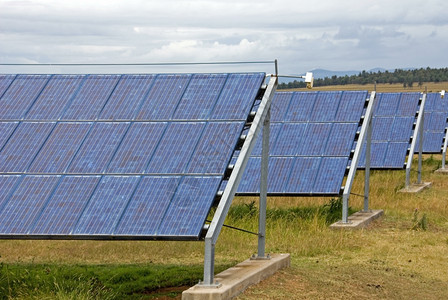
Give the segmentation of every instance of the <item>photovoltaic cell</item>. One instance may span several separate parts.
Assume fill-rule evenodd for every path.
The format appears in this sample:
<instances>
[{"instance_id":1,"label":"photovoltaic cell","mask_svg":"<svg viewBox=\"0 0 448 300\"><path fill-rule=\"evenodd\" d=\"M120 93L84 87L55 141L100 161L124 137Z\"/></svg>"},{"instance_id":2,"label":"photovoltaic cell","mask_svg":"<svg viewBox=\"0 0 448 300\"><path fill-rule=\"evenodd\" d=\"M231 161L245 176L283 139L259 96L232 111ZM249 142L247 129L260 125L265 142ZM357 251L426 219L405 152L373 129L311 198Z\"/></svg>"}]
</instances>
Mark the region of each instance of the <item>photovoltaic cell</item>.
<instances>
[{"instance_id":1,"label":"photovoltaic cell","mask_svg":"<svg viewBox=\"0 0 448 300\"><path fill-rule=\"evenodd\" d=\"M285 119L282 121L289 122L306 122L310 121L311 114L312 114L318 93L319 92L295 92L292 97L286 113ZM281 106L281 103L277 104Z\"/></svg>"},{"instance_id":2,"label":"photovoltaic cell","mask_svg":"<svg viewBox=\"0 0 448 300\"><path fill-rule=\"evenodd\" d=\"M67 171L69 173L99 173L104 172L108 164L120 143L130 123L96 123L86 138Z\"/></svg>"},{"instance_id":3,"label":"photovoltaic cell","mask_svg":"<svg viewBox=\"0 0 448 300\"><path fill-rule=\"evenodd\" d=\"M246 120L250 109L246 104L253 102L258 92L257 88L260 87L263 82L265 77L265 73L253 74L250 76L247 74L230 74L221 92L218 100L211 116L211 119L218 120Z\"/></svg>"},{"instance_id":4,"label":"photovoltaic cell","mask_svg":"<svg viewBox=\"0 0 448 300\"><path fill-rule=\"evenodd\" d=\"M173 119L182 120L204 120L209 119L212 111L221 93L228 76L227 74L214 74L210 75L194 74L174 114Z\"/></svg>"},{"instance_id":5,"label":"photovoltaic cell","mask_svg":"<svg viewBox=\"0 0 448 300\"><path fill-rule=\"evenodd\" d=\"M318 157L298 157L294 159L294 164L289 177L286 188L285 187L285 192L293 192L295 191L299 193L312 194L314 191L314 186L321 164L322 158Z\"/></svg>"},{"instance_id":6,"label":"photovoltaic cell","mask_svg":"<svg viewBox=\"0 0 448 300\"><path fill-rule=\"evenodd\" d=\"M96 120L104 106L114 90L121 76L122 75L88 75L85 80L79 88L79 90L74 97L66 111L64 113L62 119L69 120Z\"/></svg>"},{"instance_id":7,"label":"photovoltaic cell","mask_svg":"<svg viewBox=\"0 0 448 300\"><path fill-rule=\"evenodd\" d=\"M302 140L305 145L306 142L306 147L298 147L298 156L322 156L328 141L330 132L331 130L332 124L328 123L312 123L308 124L303 137Z\"/></svg>"},{"instance_id":8,"label":"photovoltaic cell","mask_svg":"<svg viewBox=\"0 0 448 300\"><path fill-rule=\"evenodd\" d=\"M201 123L198 122L194 123L170 123L165 133L159 143L158 147L153 156L145 173L174 174L184 173L203 130L205 126L204 122Z\"/></svg>"},{"instance_id":9,"label":"photovoltaic cell","mask_svg":"<svg viewBox=\"0 0 448 300\"><path fill-rule=\"evenodd\" d=\"M291 101L291 97L295 94L292 92L284 92L278 93L280 92L276 93L275 93L271 103L270 111L271 115L270 121L273 122L281 122L285 120L287 116L285 116L288 111L288 107Z\"/></svg>"},{"instance_id":10,"label":"photovoltaic cell","mask_svg":"<svg viewBox=\"0 0 448 300\"><path fill-rule=\"evenodd\" d=\"M170 203L173 198L181 177L179 176L162 177L158 176L147 176L142 179L140 183L122 216L121 220L116 229L115 233L118 235L147 235L156 236L158 228L164 217Z\"/></svg>"},{"instance_id":11,"label":"photovoltaic cell","mask_svg":"<svg viewBox=\"0 0 448 300\"><path fill-rule=\"evenodd\" d=\"M42 91L51 76L49 75L18 75L0 99L0 120L17 119L22 119L28 110Z\"/></svg>"},{"instance_id":12,"label":"photovoltaic cell","mask_svg":"<svg viewBox=\"0 0 448 300\"><path fill-rule=\"evenodd\" d=\"M169 120L171 119L178 104L192 76L191 74L178 74L174 75L168 74L170 75L158 75L154 83L137 116L136 120Z\"/></svg>"},{"instance_id":13,"label":"photovoltaic cell","mask_svg":"<svg viewBox=\"0 0 448 300\"><path fill-rule=\"evenodd\" d=\"M338 109L338 106L340 102L340 98L343 92L327 92L325 93L319 93L316 98L312 113L310 117L310 121L318 122L331 121L335 120L335 116Z\"/></svg>"},{"instance_id":14,"label":"photovoltaic cell","mask_svg":"<svg viewBox=\"0 0 448 300\"><path fill-rule=\"evenodd\" d=\"M8 88L16 76L17 75L0 75L0 98Z\"/></svg>"},{"instance_id":15,"label":"photovoltaic cell","mask_svg":"<svg viewBox=\"0 0 448 300\"><path fill-rule=\"evenodd\" d=\"M49 200L31 231L32 234L49 235L47 234L68 235L73 231L76 224L95 189L100 179L100 176L64 176Z\"/></svg>"},{"instance_id":16,"label":"photovoltaic cell","mask_svg":"<svg viewBox=\"0 0 448 300\"><path fill-rule=\"evenodd\" d=\"M9 198L14 188L20 179L20 175L0 175L0 209L2 209L6 203L6 202Z\"/></svg>"},{"instance_id":17,"label":"photovoltaic cell","mask_svg":"<svg viewBox=\"0 0 448 300\"><path fill-rule=\"evenodd\" d=\"M353 147L353 143L358 128L358 124L354 123L333 123L323 155L326 156L347 156L347 153L350 153Z\"/></svg>"},{"instance_id":18,"label":"photovoltaic cell","mask_svg":"<svg viewBox=\"0 0 448 300\"><path fill-rule=\"evenodd\" d=\"M5 204L0 213L0 233L7 234L25 234L29 232L34 221L39 215L51 193L59 180L59 176L27 176L22 180L20 184Z\"/></svg>"},{"instance_id":19,"label":"photovoltaic cell","mask_svg":"<svg viewBox=\"0 0 448 300\"><path fill-rule=\"evenodd\" d=\"M9 138L16 127L17 127L18 123L19 122L0 122L0 151Z\"/></svg>"},{"instance_id":20,"label":"photovoltaic cell","mask_svg":"<svg viewBox=\"0 0 448 300\"><path fill-rule=\"evenodd\" d=\"M92 125L92 123L58 123L37 156L33 161L29 169L30 172L45 173L60 173L65 171Z\"/></svg>"},{"instance_id":21,"label":"photovoltaic cell","mask_svg":"<svg viewBox=\"0 0 448 300\"><path fill-rule=\"evenodd\" d=\"M321 166L317 175L316 181L313 188L313 193L322 194L326 194L331 193L341 188L342 183L347 165L348 161L348 157L323 157L321 162Z\"/></svg>"},{"instance_id":22,"label":"photovoltaic cell","mask_svg":"<svg viewBox=\"0 0 448 300\"><path fill-rule=\"evenodd\" d=\"M214 122L212 123L208 123L192 157L188 165L187 173L198 173L202 174L219 173L223 173L227 166L229 158L228 153L231 153L237 141L238 137L236 137L231 133L241 131L242 128L241 123L233 122Z\"/></svg>"},{"instance_id":23,"label":"photovoltaic cell","mask_svg":"<svg viewBox=\"0 0 448 300\"><path fill-rule=\"evenodd\" d=\"M117 85L114 91L110 97L100 115L99 119L106 120L133 120L138 112L143 100L151 87L155 77L154 75L123 75Z\"/></svg>"},{"instance_id":24,"label":"photovoltaic cell","mask_svg":"<svg viewBox=\"0 0 448 300\"><path fill-rule=\"evenodd\" d=\"M77 89L84 77L83 75L54 75L47 84L45 88L26 115L26 119L37 120L55 120L59 119L69 102L77 91Z\"/></svg>"},{"instance_id":25,"label":"photovoltaic cell","mask_svg":"<svg viewBox=\"0 0 448 300\"><path fill-rule=\"evenodd\" d=\"M193 237L198 235L201 230L209 211L221 181L221 177L217 176L203 177L190 176L184 178L180 183L175 195L170 204L158 229L158 236L189 236Z\"/></svg>"},{"instance_id":26,"label":"photovoltaic cell","mask_svg":"<svg viewBox=\"0 0 448 300\"><path fill-rule=\"evenodd\" d=\"M113 173L143 173L147 165L167 126L167 123L163 122L159 122L157 123L133 123L123 139L108 168L107 171Z\"/></svg>"},{"instance_id":27,"label":"photovoltaic cell","mask_svg":"<svg viewBox=\"0 0 448 300\"><path fill-rule=\"evenodd\" d=\"M279 155L283 156L294 155L298 155L301 147L298 147L298 145L303 145L302 143L303 137L305 133L307 125L306 123L287 123L283 125L276 142L275 146L272 150L272 155Z\"/></svg>"},{"instance_id":28,"label":"photovoltaic cell","mask_svg":"<svg viewBox=\"0 0 448 300\"><path fill-rule=\"evenodd\" d=\"M139 181L141 177L135 176L104 176L101 180L98 186L83 212L74 232L76 234L98 235L99 234L112 234L117 224Z\"/></svg>"},{"instance_id":29,"label":"photovoltaic cell","mask_svg":"<svg viewBox=\"0 0 448 300\"><path fill-rule=\"evenodd\" d=\"M11 137L9 142L5 145L0 153L0 172L25 172L32 161L37 154L40 148L48 136L55 125L53 122L43 123L31 122L29 123L21 123Z\"/></svg>"}]
</instances>

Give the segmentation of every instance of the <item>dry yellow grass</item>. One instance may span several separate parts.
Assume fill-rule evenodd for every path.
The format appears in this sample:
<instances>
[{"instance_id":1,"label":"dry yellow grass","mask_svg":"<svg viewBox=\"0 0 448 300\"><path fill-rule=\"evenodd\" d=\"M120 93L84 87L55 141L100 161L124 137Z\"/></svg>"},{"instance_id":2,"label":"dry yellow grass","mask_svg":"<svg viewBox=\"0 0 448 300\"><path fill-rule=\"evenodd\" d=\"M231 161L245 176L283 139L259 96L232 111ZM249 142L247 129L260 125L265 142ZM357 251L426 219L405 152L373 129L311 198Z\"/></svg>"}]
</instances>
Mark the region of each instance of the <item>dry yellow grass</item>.
<instances>
[{"instance_id":1,"label":"dry yellow grass","mask_svg":"<svg viewBox=\"0 0 448 300\"><path fill-rule=\"evenodd\" d=\"M404 88L402 84L376 84L376 92L424 92L426 87L428 92L439 92L442 90L448 90L448 82L441 82L437 83L429 82L427 83L423 83L423 85L419 87L417 83L412 87L408 87ZM277 91L332 91L355 90L366 90L371 91L375 90L374 84L358 85L350 84L352 85L338 85L330 86L314 87L310 90L305 88L295 89L283 89Z\"/></svg>"}]
</instances>

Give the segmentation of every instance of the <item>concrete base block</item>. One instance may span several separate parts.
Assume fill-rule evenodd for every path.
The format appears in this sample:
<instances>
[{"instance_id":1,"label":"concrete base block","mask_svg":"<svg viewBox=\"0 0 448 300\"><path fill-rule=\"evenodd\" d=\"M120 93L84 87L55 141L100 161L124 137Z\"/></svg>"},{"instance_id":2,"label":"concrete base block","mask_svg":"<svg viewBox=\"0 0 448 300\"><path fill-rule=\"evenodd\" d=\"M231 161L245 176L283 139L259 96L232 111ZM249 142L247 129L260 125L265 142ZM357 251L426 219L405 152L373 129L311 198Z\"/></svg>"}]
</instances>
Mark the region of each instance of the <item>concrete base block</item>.
<instances>
[{"instance_id":1,"label":"concrete base block","mask_svg":"<svg viewBox=\"0 0 448 300\"><path fill-rule=\"evenodd\" d=\"M356 229L363 228L367 226L374 220L380 217L384 214L384 210L370 210L366 212L362 211L357 212L348 217L348 223L343 223L340 221L330 225L330 228L335 229Z\"/></svg>"},{"instance_id":2,"label":"concrete base block","mask_svg":"<svg viewBox=\"0 0 448 300\"><path fill-rule=\"evenodd\" d=\"M408 187L406 187L400 190L399 192L408 193L417 193L422 191L423 189L428 188L433 184L430 182L423 182L419 184L412 184Z\"/></svg>"},{"instance_id":3,"label":"concrete base block","mask_svg":"<svg viewBox=\"0 0 448 300\"><path fill-rule=\"evenodd\" d=\"M182 293L182 300L210 300L208 299L218 300L231 299L244 291L247 287L258 283L262 280L272 275L277 271L290 266L290 254L273 254L269 260L265 260L249 259L216 275L214 280L220 283L219 287L205 287L200 285L196 285L187 290Z\"/></svg>"},{"instance_id":4,"label":"concrete base block","mask_svg":"<svg viewBox=\"0 0 448 300\"><path fill-rule=\"evenodd\" d=\"M436 169L435 173L445 174L448 175L448 169L446 168L441 168L437 170Z\"/></svg>"}]
</instances>

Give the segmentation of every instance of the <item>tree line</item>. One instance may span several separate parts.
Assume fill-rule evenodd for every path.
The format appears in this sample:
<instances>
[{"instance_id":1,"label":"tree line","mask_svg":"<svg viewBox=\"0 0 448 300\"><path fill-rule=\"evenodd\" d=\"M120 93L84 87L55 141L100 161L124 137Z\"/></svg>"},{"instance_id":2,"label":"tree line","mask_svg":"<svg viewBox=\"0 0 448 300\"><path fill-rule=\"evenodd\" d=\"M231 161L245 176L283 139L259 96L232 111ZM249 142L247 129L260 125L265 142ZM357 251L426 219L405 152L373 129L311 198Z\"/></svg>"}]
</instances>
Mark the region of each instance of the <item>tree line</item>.
<instances>
[{"instance_id":1,"label":"tree line","mask_svg":"<svg viewBox=\"0 0 448 300\"><path fill-rule=\"evenodd\" d=\"M317 87L322 86L337 85L358 84L362 85L375 83L403 84L403 87L411 87L415 84L422 86L424 82L444 82L448 81L448 68L443 68L435 69L427 67L427 68L414 69L410 70L396 69L392 72L388 71L368 72L365 70L356 75L336 76L314 79L314 86ZM307 84L302 80L295 80L288 83L282 83L278 85L278 89L304 88Z\"/></svg>"}]
</instances>

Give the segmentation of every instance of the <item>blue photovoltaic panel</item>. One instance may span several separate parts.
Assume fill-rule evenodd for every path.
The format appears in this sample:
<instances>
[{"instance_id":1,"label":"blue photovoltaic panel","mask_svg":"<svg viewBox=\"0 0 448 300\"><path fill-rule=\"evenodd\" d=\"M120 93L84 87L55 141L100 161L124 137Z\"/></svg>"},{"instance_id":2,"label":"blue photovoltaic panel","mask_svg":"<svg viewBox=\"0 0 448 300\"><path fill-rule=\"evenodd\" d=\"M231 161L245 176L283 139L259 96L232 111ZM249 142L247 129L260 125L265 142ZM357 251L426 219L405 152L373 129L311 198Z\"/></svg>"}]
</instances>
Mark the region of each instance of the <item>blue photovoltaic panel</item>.
<instances>
[{"instance_id":1,"label":"blue photovoltaic panel","mask_svg":"<svg viewBox=\"0 0 448 300\"><path fill-rule=\"evenodd\" d=\"M271 106L270 150L268 184L268 194L301 194L305 195L314 194L339 195L351 153L355 146L356 135L361 123L361 119L368 95L367 91L342 92L280 92L276 93ZM238 194L259 194L259 188L261 156L261 145L262 135L260 135L250 158L238 190Z\"/></svg>"},{"instance_id":2,"label":"blue photovoltaic panel","mask_svg":"<svg viewBox=\"0 0 448 300\"><path fill-rule=\"evenodd\" d=\"M51 76L49 75L18 75L0 99L0 120L17 119L22 119L41 92L47 83Z\"/></svg>"},{"instance_id":3,"label":"blue photovoltaic panel","mask_svg":"<svg viewBox=\"0 0 448 300\"><path fill-rule=\"evenodd\" d=\"M90 235L107 234L112 234L119 220L137 185L141 178L137 176L106 176L103 177L86 207L83 212L74 232L76 234L86 234Z\"/></svg>"},{"instance_id":4,"label":"blue photovoltaic panel","mask_svg":"<svg viewBox=\"0 0 448 300\"><path fill-rule=\"evenodd\" d=\"M194 74L174 114L173 119L188 120L204 120L209 119L213 108L214 108L223 88L228 76L227 74L214 74L210 75Z\"/></svg>"},{"instance_id":5,"label":"blue photovoltaic panel","mask_svg":"<svg viewBox=\"0 0 448 300\"><path fill-rule=\"evenodd\" d=\"M61 180L56 189L51 196L31 232L33 234L39 234L43 235L52 234L62 235L72 233L76 224L95 189L100 179L100 176L64 176Z\"/></svg>"},{"instance_id":6,"label":"blue photovoltaic panel","mask_svg":"<svg viewBox=\"0 0 448 300\"><path fill-rule=\"evenodd\" d=\"M407 151L410 146L414 130L413 126L416 121L416 114L419 109L419 104L421 97L421 93L376 93L376 104L373 111L371 161L370 167L380 169L401 169L405 167L405 162ZM365 145L364 144L358 167L365 168Z\"/></svg>"},{"instance_id":7,"label":"blue photovoltaic panel","mask_svg":"<svg viewBox=\"0 0 448 300\"><path fill-rule=\"evenodd\" d=\"M264 72L257 75L239 74L230 74L225 84L212 114L211 119L218 120L246 120L250 109L246 104L247 103L253 102L258 92L257 88L263 83L265 76Z\"/></svg>"},{"instance_id":8,"label":"blue photovoltaic panel","mask_svg":"<svg viewBox=\"0 0 448 300\"><path fill-rule=\"evenodd\" d=\"M69 173L99 173L104 171L120 143L130 123L96 123L86 138L67 171Z\"/></svg>"},{"instance_id":9,"label":"blue photovoltaic panel","mask_svg":"<svg viewBox=\"0 0 448 300\"><path fill-rule=\"evenodd\" d=\"M199 240L203 233L203 226L215 198L232 155L241 135L249 113L265 79L263 73L239 74L62 75L22 76L0 77L0 89L5 86L0 102L0 238L139 239L166 239ZM280 159L285 162L291 159Z\"/></svg>"},{"instance_id":10,"label":"blue photovoltaic panel","mask_svg":"<svg viewBox=\"0 0 448 300\"><path fill-rule=\"evenodd\" d=\"M448 102L446 98L444 99L441 98L440 93L428 93L426 99L424 110L424 125L423 132L424 130L423 149L422 148L423 153L439 153L442 151L443 143L445 135L445 130L448 126L447 120L448 116ZM415 153L419 151L419 137L418 137L415 149Z\"/></svg>"},{"instance_id":11,"label":"blue photovoltaic panel","mask_svg":"<svg viewBox=\"0 0 448 300\"><path fill-rule=\"evenodd\" d=\"M118 83L100 115L99 119L108 120L133 120L138 112L143 100L151 87L155 77L154 75L123 75Z\"/></svg>"},{"instance_id":12,"label":"blue photovoltaic panel","mask_svg":"<svg viewBox=\"0 0 448 300\"><path fill-rule=\"evenodd\" d=\"M0 152L4 145L10 137L12 133L17 126L18 122L0 122Z\"/></svg>"},{"instance_id":13,"label":"blue photovoltaic panel","mask_svg":"<svg viewBox=\"0 0 448 300\"><path fill-rule=\"evenodd\" d=\"M158 229L158 236L189 236L194 237L198 235L202 228L215 196L218 188L221 182L221 176L205 177L188 176L190 177L184 177L180 183L176 192Z\"/></svg>"},{"instance_id":14,"label":"blue photovoltaic panel","mask_svg":"<svg viewBox=\"0 0 448 300\"><path fill-rule=\"evenodd\" d=\"M181 177L177 176L164 177L152 176L143 177L140 183L122 216L121 220L116 229L115 233L118 235L149 235L153 236L157 235L157 230L164 217L170 203L173 198Z\"/></svg>"},{"instance_id":15,"label":"blue photovoltaic panel","mask_svg":"<svg viewBox=\"0 0 448 300\"><path fill-rule=\"evenodd\" d=\"M5 145L0 153L0 172L25 172L27 168L37 154L40 148L48 136L55 125L53 122L43 123L32 122L30 123L21 123L10 138L9 142Z\"/></svg>"},{"instance_id":16,"label":"blue photovoltaic panel","mask_svg":"<svg viewBox=\"0 0 448 300\"><path fill-rule=\"evenodd\" d=\"M37 156L33 161L29 169L30 172L45 173L60 173L65 171L92 125L92 123L58 123Z\"/></svg>"},{"instance_id":17,"label":"blue photovoltaic panel","mask_svg":"<svg viewBox=\"0 0 448 300\"><path fill-rule=\"evenodd\" d=\"M278 121L293 122L306 122L310 121L310 117L311 117L316 100L318 92L294 92L287 109L286 108L286 113L285 118ZM274 101L273 104L278 106L283 105L280 103L276 104ZM275 94L280 94L279 92ZM287 105L287 103L284 104Z\"/></svg>"},{"instance_id":18,"label":"blue photovoltaic panel","mask_svg":"<svg viewBox=\"0 0 448 300\"><path fill-rule=\"evenodd\" d=\"M82 84L69 106L63 115L62 119L69 120L93 120L97 119L102 109L114 90L121 76L122 75L88 75L84 82Z\"/></svg>"},{"instance_id":19,"label":"blue photovoltaic panel","mask_svg":"<svg viewBox=\"0 0 448 300\"><path fill-rule=\"evenodd\" d=\"M25 234L29 232L35 220L39 215L51 193L59 180L60 176L26 176L21 182L17 188L6 202L0 213L0 233L5 234Z\"/></svg>"},{"instance_id":20,"label":"blue photovoltaic panel","mask_svg":"<svg viewBox=\"0 0 448 300\"><path fill-rule=\"evenodd\" d=\"M224 123L220 122L214 122L212 123L208 123L194 153L187 169L187 173L198 173L202 174L219 173L223 173L227 166L229 158L228 153L231 153L238 138L233 135L232 132L241 131L242 128L241 123L233 122L228 122Z\"/></svg>"},{"instance_id":21,"label":"blue photovoltaic panel","mask_svg":"<svg viewBox=\"0 0 448 300\"><path fill-rule=\"evenodd\" d=\"M0 100L1 98L1 97L8 88L16 76L17 75L0 75Z\"/></svg>"},{"instance_id":22,"label":"blue photovoltaic panel","mask_svg":"<svg viewBox=\"0 0 448 300\"><path fill-rule=\"evenodd\" d=\"M107 171L113 173L143 173L147 165L167 126L167 123L163 122L159 122L157 123L133 123L127 133L108 167Z\"/></svg>"},{"instance_id":23,"label":"blue photovoltaic panel","mask_svg":"<svg viewBox=\"0 0 448 300\"><path fill-rule=\"evenodd\" d=\"M0 175L0 209L2 209L6 203L7 199L9 199L10 196L14 188L20 179L20 175Z\"/></svg>"},{"instance_id":24,"label":"blue photovoltaic panel","mask_svg":"<svg viewBox=\"0 0 448 300\"><path fill-rule=\"evenodd\" d=\"M59 119L67 105L77 91L77 89L84 77L84 75L54 75L47 84L45 88L26 115L26 119L37 120L52 120Z\"/></svg>"},{"instance_id":25,"label":"blue photovoltaic panel","mask_svg":"<svg viewBox=\"0 0 448 300\"><path fill-rule=\"evenodd\" d=\"M287 123L283 125L281 130L278 136L276 141L275 146L272 150L271 155L279 156L298 155L298 154L302 147L299 147L299 145L305 145L302 142L304 133L305 133L307 127L307 123Z\"/></svg>"},{"instance_id":26,"label":"blue photovoltaic panel","mask_svg":"<svg viewBox=\"0 0 448 300\"><path fill-rule=\"evenodd\" d=\"M145 173L174 174L184 173L194 151L197 143L205 126L205 122L189 123L183 123L173 123L169 124L165 134L160 141L158 147L153 156Z\"/></svg>"},{"instance_id":27,"label":"blue photovoltaic panel","mask_svg":"<svg viewBox=\"0 0 448 300\"><path fill-rule=\"evenodd\" d=\"M354 123L333 123L323 155L326 156L347 156L347 152L349 154L353 147L353 142L355 138L358 127L358 124Z\"/></svg>"},{"instance_id":28,"label":"blue photovoltaic panel","mask_svg":"<svg viewBox=\"0 0 448 300\"><path fill-rule=\"evenodd\" d=\"M158 75L156 79L137 116L136 120L169 120L171 119L178 104L187 86L191 79L191 74L179 74L173 75L169 74L167 75Z\"/></svg>"}]
</instances>

